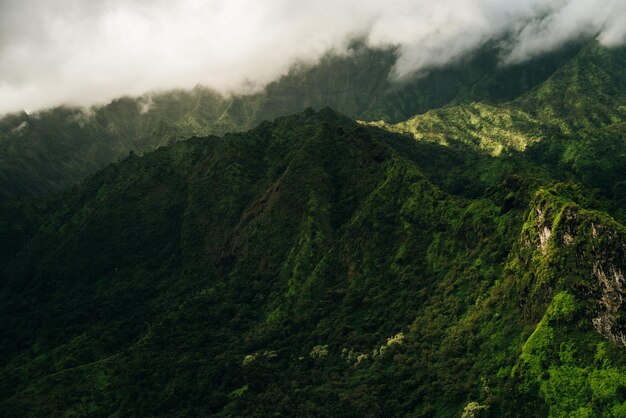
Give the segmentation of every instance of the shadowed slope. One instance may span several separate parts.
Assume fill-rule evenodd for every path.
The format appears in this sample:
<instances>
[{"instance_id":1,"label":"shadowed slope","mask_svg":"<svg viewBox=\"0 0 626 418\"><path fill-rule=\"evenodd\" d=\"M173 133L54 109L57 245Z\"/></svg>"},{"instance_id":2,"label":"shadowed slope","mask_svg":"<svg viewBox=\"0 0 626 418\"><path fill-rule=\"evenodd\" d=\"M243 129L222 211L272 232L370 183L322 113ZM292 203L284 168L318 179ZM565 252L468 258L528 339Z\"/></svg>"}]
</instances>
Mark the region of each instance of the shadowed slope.
<instances>
[{"instance_id":1,"label":"shadowed slope","mask_svg":"<svg viewBox=\"0 0 626 418\"><path fill-rule=\"evenodd\" d=\"M623 270L624 228L606 214L613 203L571 186L550 185L546 172L515 156L493 158L476 151L423 143L357 124L330 109L282 118L243 134L191 139L108 167L48 205L39 226L16 257L4 265L0 313L1 333L0 410L7 416L60 416L70 414L97 416L234 415L450 416L472 407L495 416L540 415L550 412L618 413L626 383L617 378L625 372L622 349L614 343L622 331L621 305L604 303L604 294L623 290L602 287ZM571 392L557 392L569 373L578 373ZM586 239L595 229L609 232Z\"/></svg>"}]
</instances>

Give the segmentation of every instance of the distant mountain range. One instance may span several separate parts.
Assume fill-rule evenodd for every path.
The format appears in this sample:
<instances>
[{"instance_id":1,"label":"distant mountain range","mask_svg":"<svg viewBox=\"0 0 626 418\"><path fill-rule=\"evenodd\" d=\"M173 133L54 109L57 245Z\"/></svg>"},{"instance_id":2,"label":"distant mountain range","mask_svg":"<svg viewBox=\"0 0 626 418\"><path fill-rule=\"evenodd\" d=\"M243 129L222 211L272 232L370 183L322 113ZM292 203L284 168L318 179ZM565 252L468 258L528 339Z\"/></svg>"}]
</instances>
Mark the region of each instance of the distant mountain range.
<instances>
[{"instance_id":1,"label":"distant mountain range","mask_svg":"<svg viewBox=\"0 0 626 418\"><path fill-rule=\"evenodd\" d=\"M496 50L486 49L462 63L396 86L387 79L394 51L370 51L357 46L349 57L328 57L315 67L298 69L257 95L225 98L206 89L122 99L89 112L61 108L35 114L8 115L1 122L0 184L4 199L0 209L0 416L405 416L428 417L626 416L626 48L606 49L590 41L515 67L499 68Z\"/></svg>"},{"instance_id":2,"label":"distant mountain range","mask_svg":"<svg viewBox=\"0 0 626 418\"><path fill-rule=\"evenodd\" d=\"M107 105L87 110L61 107L30 115L23 113L6 116L0 120L0 200L18 196L41 196L67 188L108 164L126 157L130 151L140 154L191 136L221 135L227 132L249 130L261 122L302 111L308 107L319 108L329 106L351 117L366 120L382 120L393 123L403 121L415 115L451 103L469 104L474 101L497 103L511 99L542 82L574 55L582 46L571 46L557 53L518 66L501 68L498 64L498 50L486 47L475 56L455 65L433 71L424 77L399 83L389 81L389 74L395 60L394 50L369 50L356 42L348 56L328 56L315 66L297 66L286 76L268 86L263 92L251 95L226 97L206 88L148 95L138 98L122 98Z\"/></svg>"}]
</instances>

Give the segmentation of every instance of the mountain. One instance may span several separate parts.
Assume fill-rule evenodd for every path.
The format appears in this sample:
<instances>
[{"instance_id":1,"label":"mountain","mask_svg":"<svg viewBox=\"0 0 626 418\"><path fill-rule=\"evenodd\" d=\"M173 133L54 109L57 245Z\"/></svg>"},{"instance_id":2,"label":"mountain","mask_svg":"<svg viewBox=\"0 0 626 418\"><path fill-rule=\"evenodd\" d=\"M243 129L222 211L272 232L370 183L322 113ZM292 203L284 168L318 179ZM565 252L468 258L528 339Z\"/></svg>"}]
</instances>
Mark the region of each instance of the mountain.
<instances>
[{"instance_id":1,"label":"mountain","mask_svg":"<svg viewBox=\"0 0 626 418\"><path fill-rule=\"evenodd\" d=\"M595 43L590 43L565 65L560 68L544 82L511 101L498 103L475 102L463 105L450 105L421 114L394 125L380 121L368 123L391 131L410 135L418 140L456 146L463 144L495 156L503 154L521 152L550 172L553 177L561 180L584 181L588 187L601 189L619 204L626 202L626 191L622 182L626 175L626 151L624 147L626 131L626 49L622 48L608 50Z\"/></svg>"},{"instance_id":2,"label":"mountain","mask_svg":"<svg viewBox=\"0 0 626 418\"><path fill-rule=\"evenodd\" d=\"M466 416L624 416L626 412L626 340L624 272L626 268L625 49L606 49L590 42L534 86L466 101L460 94L443 106L398 121L391 117L357 121L330 108L312 109L264 122L245 132L191 137L143 154L139 151L88 176L83 182L45 199L13 199L0 206L0 415L5 416Z\"/></svg>"},{"instance_id":3,"label":"mountain","mask_svg":"<svg viewBox=\"0 0 626 418\"><path fill-rule=\"evenodd\" d=\"M463 153L360 126L328 109L319 113L309 112L267 123L246 134L185 141L139 158L130 158L95 175L59 202L15 261L8 263L2 317L13 318L3 335L2 359L15 359L4 367L3 405L10 414L30 407L34 416L54 413L46 405L63 404L63 413L98 415L167 415L182 410L186 414L263 415L275 409L289 416L301 404L312 404L301 413L363 415L372 409L395 414L420 406L422 415L439 406L454 410L464 407L464 387L476 379L446 376L451 356L444 356L441 365L424 361L442 348L449 331L496 282L517 238L508 229L522 229L529 191L525 179L512 177L475 200L447 192L448 170L465 163ZM416 393L408 405L384 405L383 399L406 402L404 385ZM140 387L150 370L159 370L163 377L149 377L154 389ZM386 389L386 378L408 380L403 385ZM486 157L482 162L493 171L495 162ZM83 405L91 396L106 396ZM473 180L476 189L485 189L478 180ZM146 402L135 403L140 393ZM424 369L414 376L419 363ZM32 404L41 395L41 405Z\"/></svg>"},{"instance_id":4,"label":"mountain","mask_svg":"<svg viewBox=\"0 0 626 418\"><path fill-rule=\"evenodd\" d=\"M419 78L398 83L388 80L395 58L394 50L371 50L356 42L345 56L328 55L315 65L301 64L257 94L224 96L206 88L148 95L138 98L123 98L106 105L87 110L62 107L30 115L24 112L0 118L0 201L13 197L42 196L65 189L110 163L125 158L130 151L140 154L191 136L203 136L251 129L263 121L302 111L308 107L319 108L330 106L350 116L362 119L400 122L416 114L451 103L467 103L473 100L487 100L498 102L511 99L542 82L578 52L580 45L570 46L557 53L516 66L501 68L498 63L498 51L493 47L486 47L470 58Z\"/></svg>"}]
</instances>

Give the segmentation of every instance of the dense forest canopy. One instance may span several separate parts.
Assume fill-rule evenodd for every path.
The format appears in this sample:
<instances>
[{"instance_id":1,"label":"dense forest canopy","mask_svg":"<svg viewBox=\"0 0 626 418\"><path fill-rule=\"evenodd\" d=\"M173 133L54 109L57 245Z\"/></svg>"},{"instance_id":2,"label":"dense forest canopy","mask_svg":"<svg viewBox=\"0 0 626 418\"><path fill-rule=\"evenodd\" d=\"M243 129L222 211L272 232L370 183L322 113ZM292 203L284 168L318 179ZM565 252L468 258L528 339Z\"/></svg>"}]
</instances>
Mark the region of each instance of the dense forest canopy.
<instances>
[{"instance_id":1,"label":"dense forest canopy","mask_svg":"<svg viewBox=\"0 0 626 418\"><path fill-rule=\"evenodd\" d=\"M90 110L61 107L33 114L15 113L0 119L0 415L9 417L70 416L556 416L626 416L626 301L626 48L609 48L594 40L571 44L552 53L510 66L500 66L496 47L486 46L470 57L397 85L388 76L397 56L393 49L373 49L357 42L347 56L326 55L316 66L297 68L256 94L226 96L206 88L122 98Z\"/></svg>"}]
</instances>

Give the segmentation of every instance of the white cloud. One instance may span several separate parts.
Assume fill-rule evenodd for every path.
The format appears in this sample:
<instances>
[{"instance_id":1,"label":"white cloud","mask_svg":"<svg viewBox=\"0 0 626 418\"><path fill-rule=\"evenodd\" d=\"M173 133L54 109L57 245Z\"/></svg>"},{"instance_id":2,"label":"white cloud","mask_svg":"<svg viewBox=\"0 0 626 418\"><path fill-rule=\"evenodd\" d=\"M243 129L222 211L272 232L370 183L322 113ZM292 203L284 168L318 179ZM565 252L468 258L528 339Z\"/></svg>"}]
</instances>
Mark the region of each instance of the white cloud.
<instances>
[{"instance_id":1,"label":"white cloud","mask_svg":"<svg viewBox=\"0 0 626 418\"><path fill-rule=\"evenodd\" d=\"M285 74L296 61L315 63L326 51L345 52L349 39L359 36L375 47L396 46L401 53L391 76L398 78L445 64L467 54L487 41L513 35L504 57L505 62L518 62L551 50L579 36L595 36L606 45L613 46L626 42L626 2L622 0L428 0L176 0L0 0L0 113L26 108L34 110L66 103L84 105L105 102L122 95L140 95L148 91L192 87L200 83L225 92L259 88Z\"/></svg>"}]
</instances>

